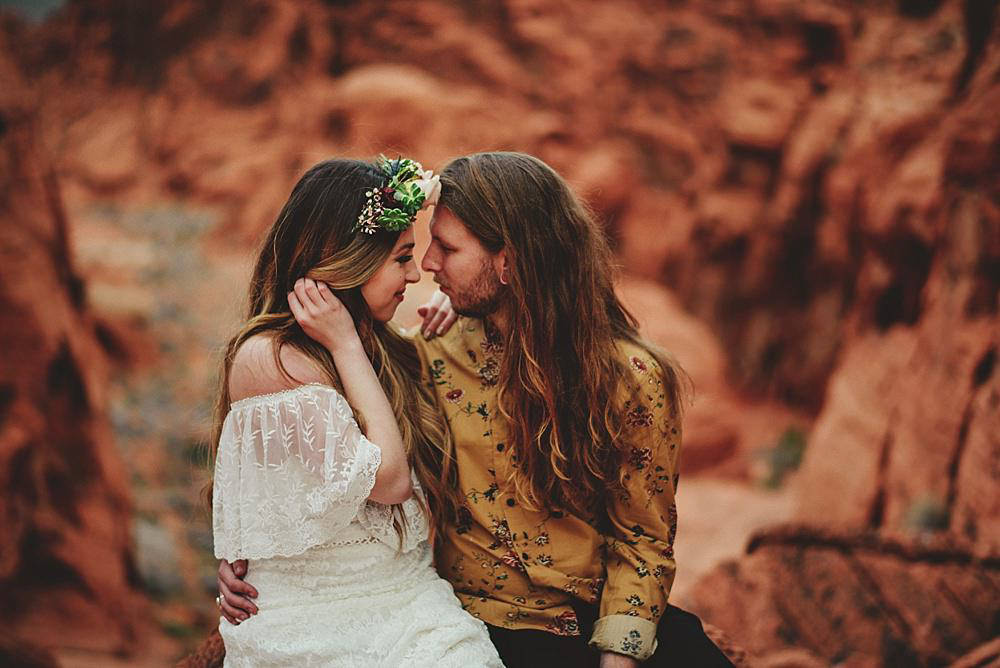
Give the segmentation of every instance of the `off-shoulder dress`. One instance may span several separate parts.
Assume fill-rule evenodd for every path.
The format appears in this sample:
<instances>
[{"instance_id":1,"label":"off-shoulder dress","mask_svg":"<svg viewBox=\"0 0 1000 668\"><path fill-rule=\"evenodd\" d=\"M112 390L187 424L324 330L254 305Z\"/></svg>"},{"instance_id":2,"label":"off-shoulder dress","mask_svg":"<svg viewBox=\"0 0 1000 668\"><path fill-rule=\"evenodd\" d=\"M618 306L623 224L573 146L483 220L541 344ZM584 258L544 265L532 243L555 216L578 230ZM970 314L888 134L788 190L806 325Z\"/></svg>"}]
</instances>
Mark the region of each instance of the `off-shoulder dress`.
<instances>
[{"instance_id":1,"label":"off-shoulder dress","mask_svg":"<svg viewBox=\"0 0 1000 668\"><path fill-rule=\"evenodd\" d=\"M502 666L483 623L464 611L449 584L432 569L427 522L419 502L412 498L402 504L405 530L401 538L394 526L392 507L368 501L381 460L380 449L362 434L346 400L335 388L311 383L277 393L250 397L233 403L222 430L215 466L213 497L215 556L225 560L249 559L247 579L257 588L259 613L235 626L220 618L220 631L226 646L225 666L432 666L436 667Z\"/></svg>"}]
</instances>

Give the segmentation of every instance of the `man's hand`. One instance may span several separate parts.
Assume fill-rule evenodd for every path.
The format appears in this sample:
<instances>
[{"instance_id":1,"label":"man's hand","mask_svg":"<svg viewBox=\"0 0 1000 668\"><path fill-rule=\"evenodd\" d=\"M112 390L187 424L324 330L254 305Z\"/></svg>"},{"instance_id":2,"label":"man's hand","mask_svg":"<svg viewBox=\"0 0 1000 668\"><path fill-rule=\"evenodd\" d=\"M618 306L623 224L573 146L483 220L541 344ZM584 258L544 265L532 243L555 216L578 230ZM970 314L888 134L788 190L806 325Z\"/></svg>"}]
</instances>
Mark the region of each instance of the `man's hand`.
<instances>
[{"instance_id":1,"label":"man's hand","mask_svg":"<svg viewBox=\"0 0 1000 668\"><path fill-rule=\"evenodd\" d=\"M235 625L248 619L250 615L256 614L260 611L255 604L248 599L258 597L257 590L241 579L247 574L247 560L237 560L231 564L224 560L220 560L217 581L220 594L220 612L230 623Z\"/></svg>"},{"instance_id":2,"label":"man's hand","mask_svg":"<svg viewBox=\"0 0 1000 668\"><path fill-rule=\"evenodd\" d=\"M600 668L638 668L639 663L636 659L623 655L611 652L601 652Z\"/></svg>"},{"instance_id":3,"label":"man's hand","mask_svg":"<svg viewBox=\"0 0 1000 668\"><path fill-rule=\"evenodd\" d=\"M456 322L458 316L452 308L450 298L439 290L436 290L427 303L417 308L417 312L423 319L421 331L425 339L430 339L443 334Z\"/></svg>"}]
</instances>

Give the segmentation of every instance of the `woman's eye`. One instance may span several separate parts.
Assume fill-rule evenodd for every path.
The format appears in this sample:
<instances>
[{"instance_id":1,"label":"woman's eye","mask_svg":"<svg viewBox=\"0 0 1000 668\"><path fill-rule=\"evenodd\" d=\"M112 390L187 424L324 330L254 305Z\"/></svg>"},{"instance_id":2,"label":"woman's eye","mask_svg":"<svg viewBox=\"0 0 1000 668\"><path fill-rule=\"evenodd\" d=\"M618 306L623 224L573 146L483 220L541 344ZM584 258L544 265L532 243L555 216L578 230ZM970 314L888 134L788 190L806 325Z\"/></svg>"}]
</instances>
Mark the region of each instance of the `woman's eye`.
<instances>
[{"instance_id":1,"label":"woman's eye","mask_svg":"<svg viewBox=\"0 0 1000 668\"><path fill-rule=\"evenodd\" d=\"M413 259L413 255L405 255L397 258L397 262L401 264L405 264L409 262Z\"/></svg>"}]
</instances>

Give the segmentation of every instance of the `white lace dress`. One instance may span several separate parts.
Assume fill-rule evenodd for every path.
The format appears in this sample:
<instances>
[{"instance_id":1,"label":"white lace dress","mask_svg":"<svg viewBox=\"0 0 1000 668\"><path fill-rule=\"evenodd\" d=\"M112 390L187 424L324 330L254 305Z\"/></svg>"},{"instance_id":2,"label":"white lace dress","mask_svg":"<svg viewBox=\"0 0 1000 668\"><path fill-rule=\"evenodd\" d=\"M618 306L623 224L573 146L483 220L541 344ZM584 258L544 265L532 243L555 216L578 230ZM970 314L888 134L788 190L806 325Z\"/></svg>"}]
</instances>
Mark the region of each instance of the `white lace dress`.
<instances>
[{"instance_id":1,"label":"white lace dress","mask_svg":"<svg viewBox=\"0 0 1000 668\"><path fill-rule=\"evenodd\" d=\"M446 667L502 666L483 623L462 610L450 584L438 576L431 566L427 521L415 499L403 503L407 529L402 544L393 525L391 507L367 501L381 460L380 449L363 436L345 399L331 387L313 384L274 394L252 397L233 403L225 421L216 460L213 507L215 556L225 560L249 559L248 579L259 591L258 614L235 626L220 618L220 631L226 646L225 666L423 666Z\"/></svg>"}]
</instances>

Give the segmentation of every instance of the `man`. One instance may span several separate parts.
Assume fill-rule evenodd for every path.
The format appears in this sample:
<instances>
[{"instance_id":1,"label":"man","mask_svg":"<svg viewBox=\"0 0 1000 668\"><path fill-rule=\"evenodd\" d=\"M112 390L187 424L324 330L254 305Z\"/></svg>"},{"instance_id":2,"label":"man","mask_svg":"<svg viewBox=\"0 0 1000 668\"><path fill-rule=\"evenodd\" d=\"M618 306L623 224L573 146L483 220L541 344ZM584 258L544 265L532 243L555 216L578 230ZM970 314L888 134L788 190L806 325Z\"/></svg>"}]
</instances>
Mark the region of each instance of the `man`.
<instances>
[{"instance_id":1,"label":"man","mask_svg":"<svg viewBox=\"0 0 1000 668\"><path fill-rule=\"evenodd\" d=\"M666 604L675 569L673 550L683 374L674 362L642 340L614 292L611 272L613 257L601 230L556 172L537 159L518 153L483 153L456 159L443 170L441 197L431 223L432 242L422 263L463 318L442 337L416 340L427 377L452 432L459 502L437 511L447 519L436 540L436 565L469 612L483 620L506 666L599 665L605 668L636 665L723 666L730 664L705 635L697 618ZM223 563L219 574L231 606L242 607L238 594L245 587Z\"/></svg>"}]
</instances>

